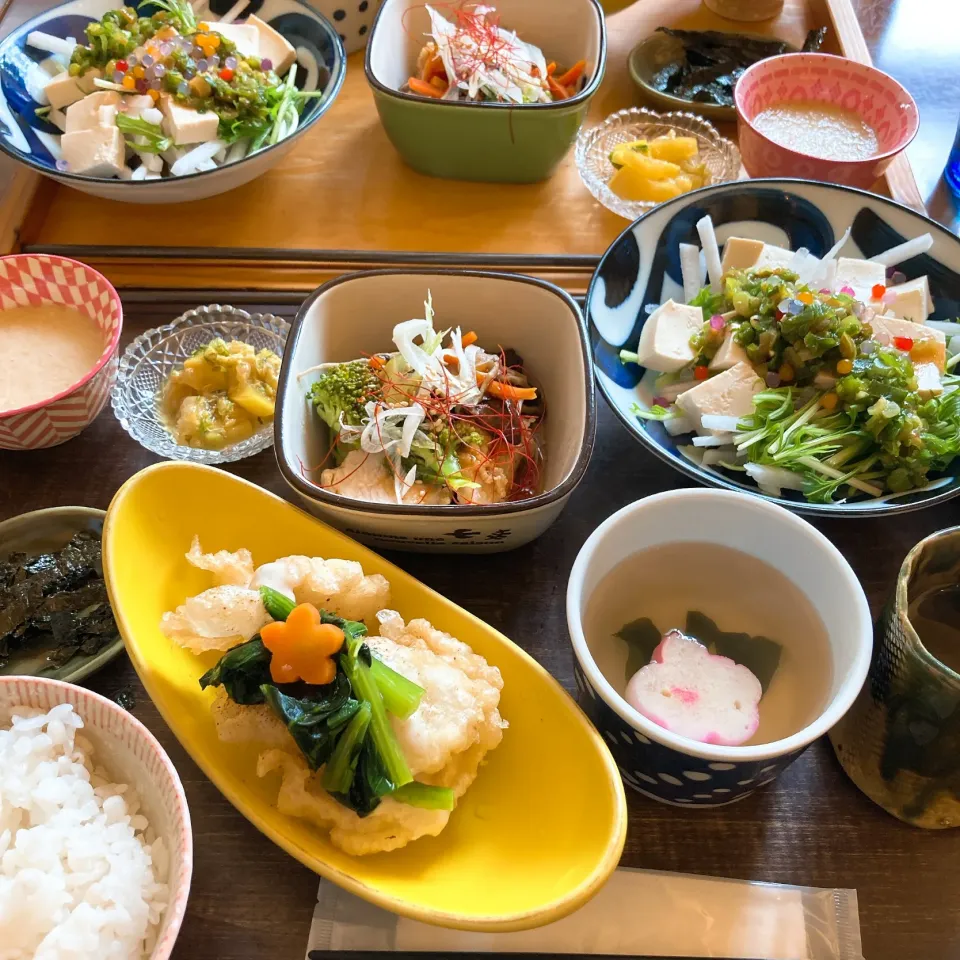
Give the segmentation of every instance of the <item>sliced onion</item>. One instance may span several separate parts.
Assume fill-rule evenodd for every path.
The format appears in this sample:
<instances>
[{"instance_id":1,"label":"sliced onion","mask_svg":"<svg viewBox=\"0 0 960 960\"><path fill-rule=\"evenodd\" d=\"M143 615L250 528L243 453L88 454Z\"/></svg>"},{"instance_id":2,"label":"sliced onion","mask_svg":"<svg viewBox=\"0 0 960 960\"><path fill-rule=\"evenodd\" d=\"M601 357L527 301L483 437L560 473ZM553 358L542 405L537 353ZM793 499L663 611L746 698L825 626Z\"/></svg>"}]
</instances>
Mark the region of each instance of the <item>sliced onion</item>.
<instances>
[{"instance_id":1,"label":"sliced onion","mask_svg":"<svg viewBox=\"0 0 960 960\"><path fill-rule=\"evenodd\" d=\"M664 427L667 433L671 436L681 436L693 432L695 428L693 421L686 417L673 417L662 421Z\"/></svg>"}]
</instances>

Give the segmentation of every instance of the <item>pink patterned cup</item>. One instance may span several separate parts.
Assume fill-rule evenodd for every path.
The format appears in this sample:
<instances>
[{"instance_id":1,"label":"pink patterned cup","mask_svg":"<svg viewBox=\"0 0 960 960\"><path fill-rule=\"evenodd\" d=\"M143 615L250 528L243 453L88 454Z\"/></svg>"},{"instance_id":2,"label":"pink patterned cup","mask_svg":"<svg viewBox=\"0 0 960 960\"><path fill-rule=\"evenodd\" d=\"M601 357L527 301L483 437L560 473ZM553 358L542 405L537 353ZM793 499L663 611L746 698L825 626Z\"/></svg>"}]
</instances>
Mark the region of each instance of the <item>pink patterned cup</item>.
<instances>
[{"instance_id":1,"label":"pink patterned cup","mask_svg":"<svg viewBox=\"0 0 960 960\"><path fill-rule=\"evenodd\" d=\"M917 133L919 122L918 108L909 93L889 75L873 67L836 56L818 53L795 53L768 58L753 65L742 75L735 88L739 143L743 164L752 177L789 177L829 182L869 189L894 159L911 141ZM814 101L838 106L857 113L876 133L880 150L874 155L863 160L840 160L818 157L783 146L768 138L753 126L754 117L771 106L795 101Z\"/></svg>"},{"instance_id":2,"label":"pink patterned cup","mask_svg":"<svg viewBox=\"0 0 960 960\"><path fill-rule=\"evenodd\" d=\"M117 356L122 324L122 305L117 291L102 275L80 262L59 256L23 254L0 257L0 310L12 307L52 303L70 306L95 320L102 334L103 350L96 363L78 382L50 398L28 406L10 410L0 410L0 449L23 450L54 446L74 437L93 421L102 410L114 386L117 372Z\"/></svg>"}]
</instances>

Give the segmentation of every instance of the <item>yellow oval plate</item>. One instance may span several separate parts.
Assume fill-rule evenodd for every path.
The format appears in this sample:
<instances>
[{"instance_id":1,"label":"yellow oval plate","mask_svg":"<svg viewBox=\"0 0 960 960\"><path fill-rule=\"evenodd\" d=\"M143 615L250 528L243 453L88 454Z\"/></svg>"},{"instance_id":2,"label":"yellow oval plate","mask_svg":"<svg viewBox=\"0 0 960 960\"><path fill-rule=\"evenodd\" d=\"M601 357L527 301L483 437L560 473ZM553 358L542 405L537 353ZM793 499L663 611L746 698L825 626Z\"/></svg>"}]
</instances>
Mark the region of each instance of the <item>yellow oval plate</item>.
<instances>
[{"instance_id":1,"label":"yellow oval plate","mask_svg":"<svg viewBox=\"0 0 960 960\"><path fill-rule=\"evenodd\" d=\"M557 920L581 906L601 887L617 864L625 841L626 805L622 782L606 746L574 701L540 665L503 635L367 549L259 487L214 468L181 462L168 462L144 469L122 486L109 508L103 532L104 570L113 609L131 659L149 695L183 746L229 801L260 830L307 867L380 906L426 922L465 929L500 931L523 929ZM250 549L257 565L291 553L359 560L367 574L381 573L391 582L394 607L406 618L423 617L462 640L503 672L501 711L510 727L438 838L421 838L400 851L356 858L337 850L323 833L305 821L281 815L273 805L279 784L273 776L260 781L255 774L257 749L219 743L209 709L212 692L199 690L198 679L217 655L194 656L162 636L158 626L162 614L210 585L209 575L190 566L183 557L196 533L205 551Z\"/></svg>"}]
</instances>

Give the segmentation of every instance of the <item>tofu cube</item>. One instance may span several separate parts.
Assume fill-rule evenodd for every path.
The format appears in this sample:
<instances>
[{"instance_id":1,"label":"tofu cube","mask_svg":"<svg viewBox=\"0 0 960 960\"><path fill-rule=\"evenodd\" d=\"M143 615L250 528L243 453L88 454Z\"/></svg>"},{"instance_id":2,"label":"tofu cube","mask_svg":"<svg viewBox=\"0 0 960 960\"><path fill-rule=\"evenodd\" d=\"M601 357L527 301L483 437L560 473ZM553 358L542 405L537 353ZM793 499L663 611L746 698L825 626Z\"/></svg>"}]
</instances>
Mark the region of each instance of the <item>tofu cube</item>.
<instances>
[{"instance_id":1,"label":"tofu cube","mask_svg":"<svg viewBox=\"0 0 960 960\"><path fill-rule=\"evenodd\" d=\"M676 401L677 407L695 424L698 431L702 430L702 416L713 415L742 417L753 413L753 396L764 388L763 381L759 378L750 363L740 362L731 368L708 379L681 394Z\"/></svg>"},{"instance_id":2,"label":"tofu cube","mask_svg":"<svg viewBox=\"0 0 960 960\"><path fill-rule=\"evenodd\" d=\"M124 166L125 149L123 136L117 126L65 132L60 141L63 158L67 163L69 172L96 177L111 177L119 175Z\"/></svg>"},{"instance_id":3,"label":"tofu cube","mask_svg":"<svg viewBox=\"0 0 960 960\"><path fill-rule=\"evenodd\" d=\"M924 324L917 324L912 321L890 316L875 316L870 322L874 337L883 342L884 338L895 347L894 338L909 338L913 343L911 357L917 365L925 363L932 363L938 371L943 372L945 368L946 354L946 339L945 334Z\"/></svg>"},{"instance_id":4,"label":"tofu cube","mask_svg":"<svg viewBox=\"0 0 960 960\"><path fill-rule=\"evenodd\" d=\"M943 387L941 382L940 373L935 363L921 363L914 366L918 386L917 389L922 399L926 400L939 396L943 393Z\"/></svg>"},{"instance_id":5,"label":"tofu cube","mask_svg":"<svg viewBox=\"0 0 960 960\"><path fill-rule=\"evenodd\" d=\"M882 264L860 259L840 257L837 261L837 265L834 290L839 291L843 286L848 286L854 290L854 298L868 303L872 297L872 288L876 285L886 285L886 273L885 268Z\"/></svg>"},{"instance_id":6,"label":"tofu cube","mask_svg":"<svg viewBox=\"0 0 960 960\"><path fill-rule=\"evenodd\" d=\"M764 245L763 241L735 237L731 237L725 242L721 266L721 270L724 275L731 269L746 269L752 267L759 259L763 251Z\"/></svg>"},{"instance_id":7,"label":"tofu cube","mask_svg":"<svg viewBox=\"0 0 960 960\"><path fill-rule=\"evenodd\" d=\"M234 23L227 24L216 22L210 25L212 30L233 43L242 56L258 57L262 55L260 49L260 32L257 26L247 23L242 24Z\"/></svg>"},{"instance_id":8,"label":"tofu cube","mask_svg":"<svg viewBox=\"0 0 960 960\"><path fill-rule=\"evenodd\" d=\"M738 325L728 325L723 342L707 368L714 372L724 371L742 362L749 362L745 349L733 338Z\"/></svg>"},{"instance_id":9,"label":"tofu cube","mask_svg":"<svg viewBox=\"0 0 960 960\"><path fill-rule=\"evenodd\" d=\"M793 251L770 244L765 243L759 257L754 265L754 269L772 269L786 267L791 261L794 255Z\"/></svg>"},{"instance_id":10,"label":"tofu cube","mask_svg":"<svg viewBox=\"0 0 960 960\"><path fill-rule=\"evenodd\" d=\"M256 16L251 14L247 19L245 25L255 27L259 35L259 57L268 58L272 61L272 69L279 75L284 75L297 58L295 49L279 32Z\"/></svg>"},{"instance_id":11,"label":"tofu cube","mask_svg":"<svg viewBox=\"0 0 960 960\"><path fill-rule=\"evenodd\" d=\"M917 323L924 323L933 309L932 299L930 295L928 277L924 276L898 285L889 285L884 300L871 300L871 306L898 317ZM895 294L895 298L891 302L886 295Z\"/></svg>"},{"instance_id":12,"label":"tofu cube","mask_svg":"<svg viewBox=\"0 0 960 960\"><path fill-rule=\"evenodd\" d=\"M637 350L639 364L659 372L675 372L694 361L695 355L690 343L691 337L702 329L703 315L700 307L677 303L671 299L659 307L647 320L642 329Z\"/></svg>"},{"instance_id":13,"label":"tofu cube","mask_svg":"<svg viewBox=\"0 0 960 960\"><path fill-rule=\"evenodd\" d=\"M77 82L83 94L86 95L98 90L93 80L102 79L103 73L101 69L97 68L90 68L81 75L77 80Z\"/></svg>"},{"instance_id":14,"label":"tofu cube","mask_svg":"<svg viewBox=\"0 0 960 960\"><path fill-rule=\"evenodd\" d=\"M173 139L175 144L182 145L205 143L216 139L219 120L217 114L211 111L201 113L194 109L177 104L172 98L166 98L163 102L162 109L164 116L162 127L165 133Z\"/></svg>"},{"instance_id":15,"label":"tofu cube","mask_svg":"<svg viewBox=\"0 0 960 960\"><path fill-rule=\"evenodd\" d=\"M147 95L139 95L131 96L127 95L124 100L126 106L125 115L132 119L137 119L141 118L143 111L155 107L151 97Z\"/></svg>"},{"instance_id":16,"label":"tofu cube","mask_svg":"<svg viewBox=\"0 0 960 960\"><path fill-rule=\"evenodd\" d=\"M77 78L70 76L68 72L61 72L44 86L44 90L52 107L61 110L82 99L84 95Z\"/></svg>"},{"instance_id":17,"label":"tofu cube","mask_svg":"<svg viewBox=\"0 0 960 960\"><path fill-rule=\"evenodd\" d=\"M114 125L117 105L120 101L120 93L113 91L98 91L82 98L70 105L66 111L66 132L71 133L83 130L90 130L102 126ZM101 108L112 108L114 118L108 123L102 123Z\"/></svg>"}]
</instances>

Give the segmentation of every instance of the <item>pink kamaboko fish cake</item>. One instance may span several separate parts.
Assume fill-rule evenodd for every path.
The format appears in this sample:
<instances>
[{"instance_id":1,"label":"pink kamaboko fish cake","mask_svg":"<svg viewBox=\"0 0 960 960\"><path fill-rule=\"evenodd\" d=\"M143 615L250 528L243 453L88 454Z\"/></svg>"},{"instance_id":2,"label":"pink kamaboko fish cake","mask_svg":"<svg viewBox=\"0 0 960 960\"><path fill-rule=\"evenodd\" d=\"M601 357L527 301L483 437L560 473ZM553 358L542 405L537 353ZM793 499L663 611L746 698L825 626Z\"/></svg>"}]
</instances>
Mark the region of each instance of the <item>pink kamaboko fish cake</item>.
<instances>
[{"instance_id":1,"label":"pink kamaboko fish cake","mask_svg":"<svg viewBox=\"0 0 960 960\"><path fill-rule=\"evenodd\" d=\"M760 723L759 704L762 694L761 684L750 670L728 658L710 653L704 645L676 630L670 630L654 651L652 661L635 673L626 686L625 699L640 713L666 730L699 742L728 746L742 745L755 734Z\"/></svg>"}]
</instances>

